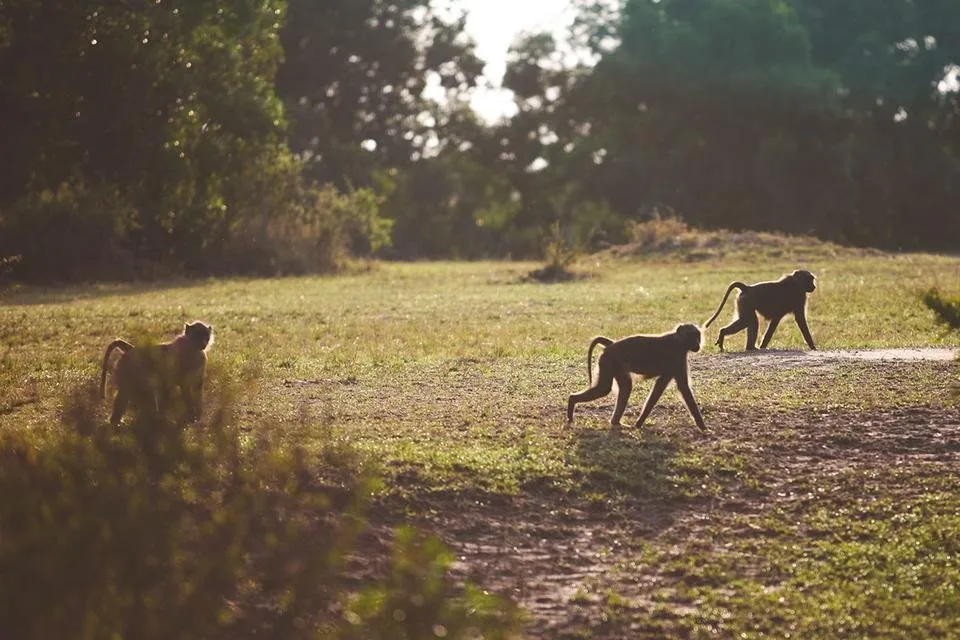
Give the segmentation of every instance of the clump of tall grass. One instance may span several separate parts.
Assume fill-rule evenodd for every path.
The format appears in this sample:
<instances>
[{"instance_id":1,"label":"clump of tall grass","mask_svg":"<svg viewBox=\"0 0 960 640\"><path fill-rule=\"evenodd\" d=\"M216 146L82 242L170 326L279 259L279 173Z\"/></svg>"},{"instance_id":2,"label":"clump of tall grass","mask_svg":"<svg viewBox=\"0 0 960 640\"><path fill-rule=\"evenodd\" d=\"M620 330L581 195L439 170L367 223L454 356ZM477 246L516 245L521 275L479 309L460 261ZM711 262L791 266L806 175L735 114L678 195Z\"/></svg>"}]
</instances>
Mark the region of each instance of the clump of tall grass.
<instances>
[{"instance_id":1,"label":"clump of tall grass","mask_svg":"<svg viewBox=\"0 0 960 640\"><path fill-rule=\"evenodd\" d=\"M550 228L543 241L543 252L545 263L543 267L535 270L528 274L529 279L541 282L556 282L574 279L575 275L571 268L582 252L561 231L559 222L555 222Z\"/></svg>"}]
</instances>

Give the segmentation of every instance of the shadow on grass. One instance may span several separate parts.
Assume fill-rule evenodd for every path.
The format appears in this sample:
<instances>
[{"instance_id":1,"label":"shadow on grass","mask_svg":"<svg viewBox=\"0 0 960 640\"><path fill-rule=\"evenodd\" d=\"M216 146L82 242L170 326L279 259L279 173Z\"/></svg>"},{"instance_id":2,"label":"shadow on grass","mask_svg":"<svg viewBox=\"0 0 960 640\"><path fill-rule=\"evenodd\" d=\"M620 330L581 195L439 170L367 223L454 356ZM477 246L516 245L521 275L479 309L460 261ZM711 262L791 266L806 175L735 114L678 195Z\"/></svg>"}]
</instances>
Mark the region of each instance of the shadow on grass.
<instances>
[{"instance_id":1,"label":"shadow on grass","mask_svg":"<svg viewBox=\"0 0 960 640\"><path fill-rule=\"evenodd\" d=\"M29 306L49 304L59 304L82 301L107 299L113 297L122 297L161 292L176 289L187 289L205 286L210 283L212 279L175 279L150 282L79 284L70 284L62 286L38 286L34 285L14 286L6 289L0 288L0 306Z\"/></svg>"},{"instance_id":2,"label":"shadow on grass","mask_svg":"<svg viewBox=\"0 0 960 640\"><path fill-rule=\"evenodd\" d=\"M580 430L575 451L585 472L583 491L618 497L649 500L672 501L682 496L676 481L677 466L675 460L680 449L676 441L648 432L638 435L634 429L618 429L588 430Z\"/></svg>"}]
</instances>

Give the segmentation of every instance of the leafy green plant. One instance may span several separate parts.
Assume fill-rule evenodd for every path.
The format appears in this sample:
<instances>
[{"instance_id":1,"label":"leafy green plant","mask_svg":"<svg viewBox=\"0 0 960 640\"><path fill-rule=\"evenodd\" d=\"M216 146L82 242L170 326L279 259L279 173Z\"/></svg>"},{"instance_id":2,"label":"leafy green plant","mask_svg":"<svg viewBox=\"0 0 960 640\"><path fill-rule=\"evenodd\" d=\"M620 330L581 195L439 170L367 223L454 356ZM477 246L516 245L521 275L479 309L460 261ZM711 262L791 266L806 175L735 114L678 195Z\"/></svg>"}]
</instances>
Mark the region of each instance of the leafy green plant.
<instances>
[{"instance_id":1,"label":"leafy green plant","mask_svg":"<svg viewBox=\"0 0 960 640\"><path fill-rule=\"evenodd\" d=\"M454 556L435 538L419 539L416 530L403 528L397 531L389 577L384 582L364 589L351 600L344 616L346 622L341 628L341 638L361 640L412 640L423 638L471 639L479 637L501 639L518 637L520 617L515 606L498 597L469 586L464 590L458 589L448 576Z\"/></svg>"}]
</instances>

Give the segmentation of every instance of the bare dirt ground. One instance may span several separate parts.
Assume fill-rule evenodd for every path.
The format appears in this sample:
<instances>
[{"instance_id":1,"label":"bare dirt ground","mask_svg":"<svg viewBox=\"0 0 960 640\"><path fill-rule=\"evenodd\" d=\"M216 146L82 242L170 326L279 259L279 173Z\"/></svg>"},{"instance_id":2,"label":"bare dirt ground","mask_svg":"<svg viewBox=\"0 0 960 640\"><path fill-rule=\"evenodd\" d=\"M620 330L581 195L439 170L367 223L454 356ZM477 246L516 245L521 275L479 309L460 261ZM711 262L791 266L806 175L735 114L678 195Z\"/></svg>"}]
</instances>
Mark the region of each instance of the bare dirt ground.
<instances>
[{"instance_id":1,"label":"bare dirt ground","mask_svg":"<svg viewBox=\"0 0 960 640\"><path fill-rule=\"evenodd\" d=\"M407 512L421 514L419 525L443 538L457 553L457 574L516 600L530 613L529 638L655 638L674 627L683 636L683 620L697 609L687 598L669 596L680 577L665 568L664 559L682 557L691 550L713 549L711 557L722 557L724 544L744 536L778 535L763 531L763 517L771 513L800 513L819 504L857 500L871 492L905 501L923 491L915 479L926 474L960 473L960 407L921 405L871 409L714 410L710 420L719 426L702 444L708 454L743 456L747 461L747 473L711 478L723 488L709 497L672 494L667 486L636 487L620 500L592 500L564 493L549 486L528 486L512 497L471 492L418 492L415 477L409 478L413 497ZM853 362L895 368L926 362L950 372L956 352L946 349L890 349L862 351L774 351L746 355L736 352L703 360L703 367L806 368ZM650 434L668 440L677 434L652 428L641 434L584 428L580 435L584 448L606 445L643 448ZM872 488L867 480L879 471L894 469L909 472L909 480L878 480ZM616 616L611 616L609 594L617 594ZM585 488L596 479L583 478Z\"/></svg>"},{"instance_id":2,"label":"bare dirt ground","mask_svg":"<svg viewBox=\"0 0 960 640\"><path fill-rule=\"evenodd\" d=\"M753 352L737 351L725 353L723 358L711 360L715 366L725 361L735 363L746 358L751 365L778 368L810 367L829 363L849 361L882 362L942 362L956 359L958 351L948 348L892 348L884 349L807 351L789 350L766 350Z\"/></svg>"}]
</instances>

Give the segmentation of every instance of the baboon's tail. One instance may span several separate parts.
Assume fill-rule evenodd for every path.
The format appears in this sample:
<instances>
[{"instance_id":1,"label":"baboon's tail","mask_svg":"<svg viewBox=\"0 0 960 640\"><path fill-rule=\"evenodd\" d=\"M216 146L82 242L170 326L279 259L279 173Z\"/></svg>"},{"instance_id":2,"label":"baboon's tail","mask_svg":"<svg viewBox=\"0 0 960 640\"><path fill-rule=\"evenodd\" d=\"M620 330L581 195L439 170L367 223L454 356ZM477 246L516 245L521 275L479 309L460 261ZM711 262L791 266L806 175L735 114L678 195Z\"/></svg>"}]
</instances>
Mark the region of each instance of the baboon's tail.
<instances>
[{"instance_id":1,"label":"baboon's tail","mask_svg":"<svg viewBox=\"0 0 960 640\"><path fill-rule=\"evenodd\" d=\"M741 282L733 282L728 287L721 303L712 317L704 324L704 328L708 327L717 317L720 313L726 302L730 293L735 289L739 289L742 293L748 289L747 285Z\"/></svg>"},{"instance_id":2,"label":"baboon's tail","mask_svg":"<svg viewBox=\"0 0 960 640\"><path fill-rule=\"evenodd\" d=\"M105 398L105 382L109 357L113 349L119 348L125 353L134 349L133 345L121 339L116 339L108 345L102 362L101 379L101 383L100 388L101 398Z\"/></svg>"},{"instance_id":3,"label":"baboon's tail","mask_svg":"<svg viewBox=\"0 0 960 640\"><path fill-rule=\"evenodd\" d=\"M615 342L609 338L602 336L598 336L592 340L588 349L587 364L588 378L588 382L592 387L592 354L595 347L599 344L603 345L605 349Z\"/></svg>"}]
</instances>

